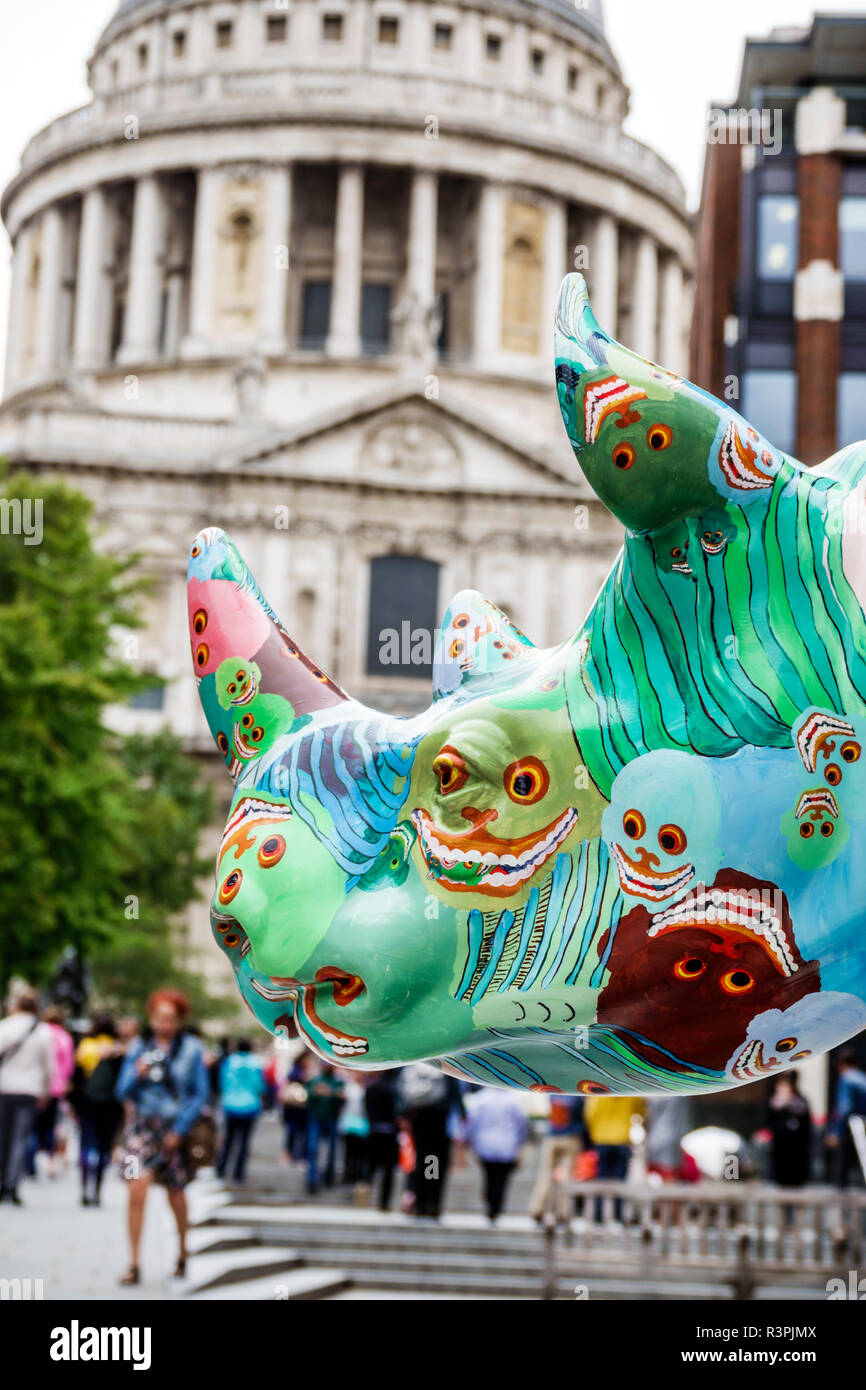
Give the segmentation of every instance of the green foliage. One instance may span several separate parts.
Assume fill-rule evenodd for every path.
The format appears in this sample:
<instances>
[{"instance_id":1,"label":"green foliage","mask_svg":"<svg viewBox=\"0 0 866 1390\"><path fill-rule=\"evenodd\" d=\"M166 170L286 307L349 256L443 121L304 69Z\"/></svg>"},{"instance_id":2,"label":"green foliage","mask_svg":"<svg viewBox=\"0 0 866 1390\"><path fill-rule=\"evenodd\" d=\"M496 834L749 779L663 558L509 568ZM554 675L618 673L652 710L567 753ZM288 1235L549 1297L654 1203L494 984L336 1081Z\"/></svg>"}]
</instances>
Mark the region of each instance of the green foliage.
<instances>
[{"instance_id":1,"label":"green foliage","mask_svg":"<svg viewBox=\"0 0 866 1390\"><path fill-rule=\"evenodd\" d=\"M14 973L44 982L65 946L75 946L90 965L98 989L117 1005L138 1006L149 984L179 979L172 961L173 921L195 894L194 881L210 867L195 850L201 830L211 816L211 799L195 764L167 731L152 737L121 738L105 727L105 709L153 683L153 676L137 672L116 656L111 633L140 625L134 605L144 586L132 573L137 557L117 558L93 548L91 502L62 483L17 473L0 488L5 499L42 499L42 539L33 545L7 524L0 538L0 786L0 912L5 926L0 939L0 985Z\"/></svg>"}]
</instances>

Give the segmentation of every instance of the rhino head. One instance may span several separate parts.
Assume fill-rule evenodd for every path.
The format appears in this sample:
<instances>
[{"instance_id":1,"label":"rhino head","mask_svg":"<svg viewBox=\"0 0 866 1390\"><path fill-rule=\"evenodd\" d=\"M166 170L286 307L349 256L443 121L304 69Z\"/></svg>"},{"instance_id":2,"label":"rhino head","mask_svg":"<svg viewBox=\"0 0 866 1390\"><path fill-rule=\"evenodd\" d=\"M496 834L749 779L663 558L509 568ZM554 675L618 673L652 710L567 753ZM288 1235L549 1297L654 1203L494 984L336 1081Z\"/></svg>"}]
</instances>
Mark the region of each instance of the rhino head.
<instances>
[{"instance_id":1,"label":"rhino head","mask_svg":"<svg viewBox=\"0 0 866 1390\"><path fill-rule=\"evenodd\" d=\"M458 593L445 614L434 654L433 700L425 713L405 719L377 713L343 691L287 634L231 540L214 527L197 535L188 562L190 639L202 708L236 789L218 855L211 923L247 1004L266 1029L297 1031L320 1057L368 1070L428 1057L463 1078L536 1089L630 1094L719 1088L743 1077L726 1063L749 1045L751 1020L795 1011L800 1035L811 1029L823 1049L844 1035L803 998L828 987L852 1002L839 1018L861 1017L866 970L853 883L863 870L858 727L864 708L863 575L835 520L862 502L866 449L810 477L719 401L614 342L595 322L581 276L566 278L556 318L556 386L568 436L593 490L627 528L625 546L583 627L555 649L537 649L497 607L472 590ZM845 821L835 854L800 852L800 822L815 805L831 831ZM830 889L839 899L830 924L816 907ZM756 803L771 776L770 811L755 824ZM804 743L806 726L825 727L822 751Z\"/></svg>"}]
</instances>

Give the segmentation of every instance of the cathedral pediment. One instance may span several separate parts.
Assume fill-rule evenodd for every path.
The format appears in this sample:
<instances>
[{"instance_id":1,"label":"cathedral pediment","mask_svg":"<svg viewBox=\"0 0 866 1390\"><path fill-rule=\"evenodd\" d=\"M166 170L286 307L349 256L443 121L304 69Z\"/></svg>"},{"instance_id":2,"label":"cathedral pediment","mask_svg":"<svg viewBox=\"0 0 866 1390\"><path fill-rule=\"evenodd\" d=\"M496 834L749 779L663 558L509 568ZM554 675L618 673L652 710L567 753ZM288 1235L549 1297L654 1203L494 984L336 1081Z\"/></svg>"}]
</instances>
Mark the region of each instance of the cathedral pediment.
<instances>
[{"instance_id":1,"label":"cathedral pediment","mask_svg":"<svg viewBox=\"0 0 866 1390\"><path fill-rule=\"evenodd\" d=\"M516 493L522 495L578 496L579 482L542 451L477 413L470 415L461 402L427 398L422 388L390 389L375 399L367 398L307 420L293 429L282 429L243 447L222 462L223 471L359 483L388 488L437 491L445 489L483 493Z\"/></svg>"}]
</instances>

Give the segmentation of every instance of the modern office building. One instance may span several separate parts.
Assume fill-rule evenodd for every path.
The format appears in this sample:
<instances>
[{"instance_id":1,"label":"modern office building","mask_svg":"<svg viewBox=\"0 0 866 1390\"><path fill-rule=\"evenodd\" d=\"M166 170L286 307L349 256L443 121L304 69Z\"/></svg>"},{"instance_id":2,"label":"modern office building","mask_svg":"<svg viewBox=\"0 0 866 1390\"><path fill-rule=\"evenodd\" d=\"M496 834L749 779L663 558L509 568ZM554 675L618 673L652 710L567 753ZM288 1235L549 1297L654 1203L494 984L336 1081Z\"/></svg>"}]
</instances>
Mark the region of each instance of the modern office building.
<instances>
[{"instance_id":1,"label":"modern office building","mask_svg":"<svg viewBox=\"0 0 866 1390\"><path fill-rule=\"evenodd\" d=\"M735 103L710 111L698 238L697 284L691 342L691 375L704 387L731 400L781 448L812 465L844 445L866 437L866 16L817 14L808 29L774 30L767 39L748 39Z\"/></svg>"}]
</instances>

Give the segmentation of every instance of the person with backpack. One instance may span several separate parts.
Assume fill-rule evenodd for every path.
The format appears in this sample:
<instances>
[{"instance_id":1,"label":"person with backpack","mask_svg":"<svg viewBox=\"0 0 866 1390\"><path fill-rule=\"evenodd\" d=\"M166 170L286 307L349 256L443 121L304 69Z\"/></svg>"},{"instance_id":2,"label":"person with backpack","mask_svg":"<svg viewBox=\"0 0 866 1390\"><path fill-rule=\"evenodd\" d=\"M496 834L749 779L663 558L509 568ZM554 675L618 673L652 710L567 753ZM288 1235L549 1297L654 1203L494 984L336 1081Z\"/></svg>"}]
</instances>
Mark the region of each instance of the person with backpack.
<instances>
[{"instance_id":1,"label":"person with backpack","mask_svg":"<svg viewBox=\"0 0 866 1390\"><path fill-rule=\"evenodd\" d=\"M381 1174L379 1184L378 1209L383 1212L389 1210L395 1169L399 1160L394 1073L384 1071L373 1073L364 1094L364 1106L369 1128L368 1152L369 1164L369 1182L374 1184L377 1174Z\"/></svg>"},{"instance_id":2,"label":"person with backpack","mask_svg":"<svg viewBox=\"0 0 866 1390\"><path fill-rule=\"evenodd\" d=\"M448 1131L449 1116L455 1108L465 1118L462 1094L458 1082L437 1068L421 1062L409 1065L401 1072L398 1084L401 1109L411 1129L415 1153L415 1165L410 1181L410 1189L414 1197L412 1212L416 1217L438 1220L444 1193L444 1186L450 1161L451 1142Z\"/></svg>"},{"instance_id":3,"label":"person with backpack","mask_svg":"<svg viewBox=\"0 0 866 1390\"><path fill-rule=\"evenodd\" d=\"M835 1060L838 1079L832 1118L825 1141L835 1160L833 1166L836 1185L842 1189L847 1186L852 1173L860 1171L860 1164L849 1121L854 1116L866 1117L866 1073L857 1064L857 1056L853 1048L845 1048Z\"/></svg>"},{"instance_id":4,"label":"person with backpack","mask_svg":"<svg viewBox=\"0 0 866 1390\"><path fill-rule=\"evenodd\" d=\"M128 1228L132 1263L119 1282L126 1286L140 1283L138 1257L147 1195L153 1181L165 1188L178 1231L179 1251L174 1276L181 1279L186 1273L186 1235L188 1220L184 1189L191 1175L189 1162L184 1152L184 1140L209 1101L209 1082L202 1043L183 1028L189 1013L189 1002L179 990L167 988L154 991L147 1003L148 1031L144 1037L133 1042L124 1059L116 1089L116 1099L131 1106L132 1118L126 1129L121 1170L129 1185Z\"/></svg>"},{"instance_id":5,"label":"person with backpack","mask_svg":"<svg viewBox=\"0 0 866 1390\"><path fill-rule=\"evenodd\" d=\"M23 988L12 998L9 1015L0 1022L0 1200L21 1205L18 1186L26 1162L29 1139L38 1108L49 1103L55 1064L54 1042L50 1028L39 1020L37 995L32 990Z\"/></svg>"},{"instance_id":6,"label":"person with backpack","mask_svg":"<svg viewBox=\"0 0 866 1390\"><path fill-rule=\"evenodd\" d=\"M120 1021L111 1044L103 1042L100 1056L88 1073L81 1076L78 1087L78 1113L80 1129L81 1206L100 1206L103 1177L111 1160L112 1150L123 1119L123 1107L116 1097L116 1090L125 1054L138 1032L137 1020L128 1018ZM104 1019L103 1026L115 1033L114 1023Z\"/></svg>"},{"instance_id":7,"label":"person with backpack","mask_svg":"<svg viewBox=\"0 0 866 1390\"><path fill-rule=\"evenodd\" d=\"M224 1178L234 1152L233 1180L238 1184L245 1180L249 1146L253 1130L262 1110L264 1096L267 1088L262 1060L253 1052L250 1040L240 1039L234 1052L224 1056L219 1069L219 1093L225 1124L224 1140L216 1165L217 1176Z\"/></svg>"}]
</instances>

